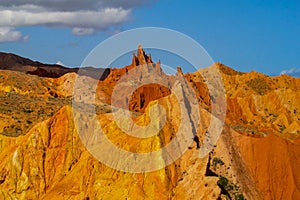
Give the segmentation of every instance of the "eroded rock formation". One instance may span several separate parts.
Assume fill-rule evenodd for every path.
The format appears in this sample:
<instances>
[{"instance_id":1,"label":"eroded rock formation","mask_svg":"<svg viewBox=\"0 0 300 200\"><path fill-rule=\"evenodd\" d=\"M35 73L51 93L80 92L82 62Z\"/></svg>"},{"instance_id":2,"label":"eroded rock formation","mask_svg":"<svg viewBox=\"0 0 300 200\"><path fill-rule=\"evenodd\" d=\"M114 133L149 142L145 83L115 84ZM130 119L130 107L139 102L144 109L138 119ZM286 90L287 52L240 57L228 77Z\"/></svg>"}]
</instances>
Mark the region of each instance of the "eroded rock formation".
<instances>
[{"instance_id":1,"label":"eroded rock formation","mask_svg":"<svg viewBox=\"0 0 300 200\"><path fill-rule=\"evenodd\" d=\"M166 75L160 67L160 62L153 63L151 56L147 56L141 46L138 46L137 56L133 56L132 64L119 69L111 69L109 75L102 81L75 73L68 73L58 78L45 78L10 70L0 71L0 199L227 199L300 199L300 141L300 79L287 76L270 77L256 72L240 73L219 63L197 72L185 74L179 69L177 75ZM145 153L156 151L172 142L177 136L182 124L186 126L188 140L192 141L180 157L170 164L153 172L132 173L119 171L100 162L86 147L100 141L95 147L105 157L114 161L115 166L123 166L130 157L120 158L102 144L95 121L90 119L97 119L106 137L116 146L129 152ZM157 105L161 105L166 111L166 122L157 133L147 138L139 138L126 134L115 120L115 108L111 108L114 93L124 98L117 102L117 106L139 112L139 114L123 120L131 120L142 128L153 123L153 131L161 126L158 119L163 113ZM211 120L220 116L218 110L211 115L214 102L222 102L222 97L217 95L212 96L207 85L209 70L218 69L223 80L226 93L226 115L224 127L221 135L214 144L214 134L208 131ZM198 101L185 102L173 93L183 88L185 84L194 89L195 96L182 92L181 97L194 98ZM199 104L200 117L197 129L193 112L189 113L194 102ZM166 154L154 159L149 165L162 166L166 160ZM199 156L203 147L213 147L206 156ZM189 121L182 121L180 116L190 113ZM153 107L157 111L155 119L150 120ZM161 84L150 83L154 76ZM181 78L185 81L179 83L175 81ZM81 91L74 97L75 89ZM183 141L179 140L177 146L181 146ZM134 126L126 129L134 131ZM130 76L136 77L133 82ZM94 118L89 117L94 112Z\"/></svg>"}]
</instances>

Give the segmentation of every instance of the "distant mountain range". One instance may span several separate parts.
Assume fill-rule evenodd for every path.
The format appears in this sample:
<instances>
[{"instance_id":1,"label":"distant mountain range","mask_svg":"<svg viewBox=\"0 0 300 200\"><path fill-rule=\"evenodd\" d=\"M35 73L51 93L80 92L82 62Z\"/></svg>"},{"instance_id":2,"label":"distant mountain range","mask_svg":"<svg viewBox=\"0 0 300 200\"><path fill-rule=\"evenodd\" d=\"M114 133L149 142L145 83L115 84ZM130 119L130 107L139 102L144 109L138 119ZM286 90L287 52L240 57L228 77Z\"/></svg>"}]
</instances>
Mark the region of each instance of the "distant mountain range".
<instances>
[{"instance_id":1,"label":"distant mountain range","mask_svg":"<svg viewBox=\"0 0 300 200\"><path fill-rule=\"evenodd\" d=\"M56 64L45 64L25 58L22 57L11 53L8 53L0 52L0 69L5 70L10 70L23 72L27 74L36 75L43 77L56 78L60 77L65 74L73 72L78 73L80 73L80 75L88 76L96 79L103 80L108 76L110 72L110 68L97 68L93 67L73 68L69 68Z\"/></svg>"}]
</instances>

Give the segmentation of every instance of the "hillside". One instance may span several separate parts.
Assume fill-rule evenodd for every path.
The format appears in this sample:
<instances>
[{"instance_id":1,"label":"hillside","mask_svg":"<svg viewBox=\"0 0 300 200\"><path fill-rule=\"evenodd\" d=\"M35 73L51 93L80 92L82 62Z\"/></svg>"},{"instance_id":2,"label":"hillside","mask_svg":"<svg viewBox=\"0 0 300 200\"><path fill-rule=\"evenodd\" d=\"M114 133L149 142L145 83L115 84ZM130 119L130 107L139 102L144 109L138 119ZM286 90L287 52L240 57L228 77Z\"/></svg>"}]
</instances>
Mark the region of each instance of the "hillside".
<instances>
[{"instance_id":1,"label":"hillside","mask_svg":"<svg viewBox=\"0 0 300 200\"><path fill-rule=\"evenodd\" d=\"M166 75L160 67L160 62L156 62L139 47L137 53L133 55L132 63L123 68L112 69L101 79L74 71L58 66L51 66L28 60L9 54L0 54L0 89L0 161L0 199L169 199L300 199L300 79L284 75L272 77L255 72L245 73L238 72L220 63L216 63L209 67L189 74L183 74L179 67L176 75ZM208 80L213 70L219 71L225 93L222 97L222 89L215 89L215 95L210 94ZM220 137L210 130L212 121L221 121L224 114L225 120ZM125 154L120 151L117 155L109 144L125 150ZM131 110L131 116L127 119L122 109ZM158 150L169 145L175 148L164 152ZM150 158L137 156L155 151ZM47 70L46 75L32 72L39 70ZM158 121L166 116L164 125ZM176 160L177 150L183 152ZM160 84L153 83L153 76ZM197 110L200 117L193 111L193 107ZM99 124L104 135L98 134L100 130ZM189 92L188 87L193 89L194 93ZM107 138L111 143L104 143ZM145 137L154 132L150 137ZM104 160L108 163L99 162ZM133 155L128 152L137 153Z\"/></svg>"}]
</instances>

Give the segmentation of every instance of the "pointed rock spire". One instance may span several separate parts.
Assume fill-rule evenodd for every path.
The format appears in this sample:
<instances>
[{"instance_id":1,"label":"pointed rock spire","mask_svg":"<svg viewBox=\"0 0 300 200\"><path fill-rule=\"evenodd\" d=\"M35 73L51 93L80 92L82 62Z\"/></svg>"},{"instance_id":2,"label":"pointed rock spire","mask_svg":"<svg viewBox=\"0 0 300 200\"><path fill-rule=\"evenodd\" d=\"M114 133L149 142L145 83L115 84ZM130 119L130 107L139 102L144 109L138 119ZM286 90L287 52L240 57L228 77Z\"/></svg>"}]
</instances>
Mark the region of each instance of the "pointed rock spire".
<instances>
[{"instance_id":1,"label":"pointed rock spire","mask_svg":"<svg viewBox=\"0 0 300 200\"><path fill-rule=\"evenodd\" d=\"M146 63L146 57L145 52L144 52L141 44L139 44L138 47L138 53L137 58L138 56L139 65L147 64Z\"/></svg>"},{"instance_id":2,"label":"pointed rock spire","mask_svg":"<svg viewBox=\"0 0 300 200\"><path fill-rule=\"evenodd\" d=\"M153 64L152 58L150 53L148 56L144 51L141 44L138 45L137 56L134 51L133 53L132 60L132 66L135 66L133 67L140 65L149 64Z\"/></svg>"},{"instance_id":3,"label":"pointed rock spire","mask_svg":"<svg viewBox=\"0 0 300 200\"><path fill-rule=\"evenodd\" d=\"M180 66L178 66L177 69L177 75L180 75L178 74L182 75L183 75L183 74L182 70Z\"/></svg>"}]
</instances>

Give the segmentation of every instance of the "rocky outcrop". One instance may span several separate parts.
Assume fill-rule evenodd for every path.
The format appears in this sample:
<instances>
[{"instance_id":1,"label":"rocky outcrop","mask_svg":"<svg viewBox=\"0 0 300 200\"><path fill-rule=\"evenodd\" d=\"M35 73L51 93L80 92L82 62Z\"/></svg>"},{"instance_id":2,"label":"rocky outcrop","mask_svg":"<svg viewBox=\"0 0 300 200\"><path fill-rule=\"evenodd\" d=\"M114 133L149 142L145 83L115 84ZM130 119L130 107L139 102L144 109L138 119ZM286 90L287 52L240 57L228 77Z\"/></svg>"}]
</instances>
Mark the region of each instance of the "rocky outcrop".
<instances>
[{"instance_id":1,"label":"rocky outcrop","mask_svg":"<svg viewBox=\"0 0 300 200\"><path fill-rule=\"evenodd\" d=\"M138 45L137 55L136 57L134 53L133 56L132 61L132 65L137 66L147 64L152 64L153 62L151 56L152 55L147 55L144 51L141 44Z\"/></svg>"},{"instance_id":2,"label":"rocky outcrop","mask_svg":"<svg viewBox=\"0 0 300 200\"><path fill-rule=\"evenodd\" d=\"M299 79L286 76L271 77L255 72L251 72L249 73L242 73L235 75L222 74L226 89L227 97L227 112L226 123L238 132L255 137L263 137L272 133L291 141L297 138L300 132L299 113L300 107L298 103L300 95L299 90L300 81Z\"/></svg>"},{"instance_id":3,"label":"rocky outcrop","mask_svg":"<svg viewBox=\"0 0 300 200\"><path fill-rule=\"evenodd\" d=\"M135 87L135 89L132 94L131 97L127 97L127 103L120 106L127 109L128 108L132 111L140 112L144 112L149 102L153 101L171 94L171 84L167 84L175 81L173 77L165 75L160 66L160 62L154 63L152 60L151 55L147 55L143 50L142 45L138 45L137 55L133 53L132 61L131 65L129 65L123 68L114 68L104 82L106 85L110 85L111 90L108 99L109 99L113 92L112 90L118 90L119 95L126 98L125 94L128 90L124 89L127 87ZM156 85L157 79L153 76L157 76L158 79L164 80L165 85L157 84ZM116 84L120 84L122 81L126 86L123 88L116 89ZM134 86L140 84L141 86L137 87ZM123 76L123 80L121 79Z\"/></svg>"}]
</instances>

